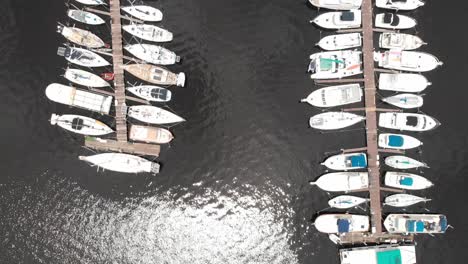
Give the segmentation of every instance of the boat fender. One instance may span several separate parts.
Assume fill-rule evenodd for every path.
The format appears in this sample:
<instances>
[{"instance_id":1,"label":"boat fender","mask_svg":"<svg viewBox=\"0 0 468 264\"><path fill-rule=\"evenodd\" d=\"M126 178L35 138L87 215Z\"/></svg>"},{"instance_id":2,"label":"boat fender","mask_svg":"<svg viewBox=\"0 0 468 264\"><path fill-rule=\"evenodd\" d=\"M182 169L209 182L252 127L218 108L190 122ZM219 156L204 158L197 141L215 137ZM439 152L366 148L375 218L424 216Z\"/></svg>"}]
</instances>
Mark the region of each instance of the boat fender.
<instances>
[{"instance_id":1,"label":"boat fender","mask_svg":"<svg viewBox=\"0 0 468 264\"><path fill-rule=\"evenodd\" d=\"M59 117L61 116L58 115L53 113L51 116L50 121L51 125L56 125Z\"/></svg>"}]
</instances>

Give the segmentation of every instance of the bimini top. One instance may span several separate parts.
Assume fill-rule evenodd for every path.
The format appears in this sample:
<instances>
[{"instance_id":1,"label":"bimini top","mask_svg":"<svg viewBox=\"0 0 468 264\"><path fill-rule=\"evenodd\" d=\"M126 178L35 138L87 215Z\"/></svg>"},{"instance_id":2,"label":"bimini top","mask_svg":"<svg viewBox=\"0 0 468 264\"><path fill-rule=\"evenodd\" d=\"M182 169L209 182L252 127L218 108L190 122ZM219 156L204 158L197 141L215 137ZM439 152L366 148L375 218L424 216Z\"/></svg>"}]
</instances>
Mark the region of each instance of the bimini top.
<instances>
[{"instance_id":1,"label":"bimini top","mask_svg":"<svg viewBox=\"0 0 468 264\"><path fill-rule=\"evenodd\" d=\"M404 140L402 136L396 135L391 135L388 137L389 141L388 142L389 146L394 147L402 147L404 142Z\"/></svg>"},{"instance_id":2,"label":"bimini top","mask_svg":"<svg viewBox=\"0 0 468 264\"><path fill-rule=\"evenodd\" d=\"M358 154L360 155L356 155L348 157L347 162L347 163L350 162L351 166L354 167L360 167L364 168L367 166L367 162L365 154Z\"/></svg>"}]
</instances>

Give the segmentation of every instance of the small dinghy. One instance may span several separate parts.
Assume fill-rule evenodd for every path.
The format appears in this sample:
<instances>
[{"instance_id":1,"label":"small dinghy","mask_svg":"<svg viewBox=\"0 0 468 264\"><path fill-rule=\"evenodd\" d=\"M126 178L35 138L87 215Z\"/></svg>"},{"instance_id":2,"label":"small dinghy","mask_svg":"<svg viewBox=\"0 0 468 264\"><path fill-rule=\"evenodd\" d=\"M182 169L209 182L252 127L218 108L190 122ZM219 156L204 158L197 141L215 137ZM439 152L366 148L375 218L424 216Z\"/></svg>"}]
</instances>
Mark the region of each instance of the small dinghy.
<instances>
[{"instance_id":1,"label":"small dinghy","mask_svg":"<svg viewBox=\"0 0 468 264\"><path fill-rule=\"evenodd\" d=\"M153 45L147 44L135 44L131 45L127 45L123 48L136 57L147 62L155 64L164 65L171 65L180 62L180 57L173 52L160 46Z\"/></svg>"},{"instance_id":2,"label":"small dinghy","mask_svg":"<svg viewBox=\"0 0 468 264\"><path fill-rule=\"evenodd\" d=\"M148 64L131 64L127 65L123 65L122 68L127 71L131 74L138 78L150 83L161 85L176 85L182 87L185 85L185 74L183 73L175 74L166 69Z\"/></svg>"},{"instance_id":3,"label":"small dinghy","mask_svg":"<svg viewBox=\"0 0 468 264\"><path fill-rule=\"evenodd\" d=\"M97 54L91 51L85 49L72 47L59 47L57 51L58 55L63 57L70 62L81 66L88 67L101 67L111 65L106 60Z\"/></svg>"},{"instance_id":4,"label":"small dinghy","mask_svg":"<svg viewBox=\"0 0 468 264\"><path fill-rule=\"evenodd\" d=\"M433 70L439 66L444 64L434 56L428 53L412 51L408 51L390 50L391 51L379 52L374 52L374 60L378 62L378 66L383 68L390 69L405 71L416 72L425 72Z\"/></svg>"},{"instance_id":5,"label":"small dinghy","mask_svg":"<svg viewBox=\"0 0 468 264\"><path fill-rule=\"evenodd\" d=\"M120 153L104 153L90 156L79 156L80 160L86 161L94 165L107 170L126 173L138 173L149 172L154 174L159 173L160 165L157 163L152 162L140 157L128 154Z\"/></svg>"},{"instance_id":6,"label":"small dinghy","mask_svg":"<svg viewBox=\"0 0 468 264\"><path fill-rule=\"evenodd\" d=\"M172 92L167 89L156 86L146 85L140 85L142 86L127 87L126 89L137 96L148 101L159 102L167 102L171 100Z\"/></svg>"},{"instance_id":7,"label":"small dinghy","mask_svg":"<svg viewBox=\"0 0 468 264\"><path fill-rule=\"evenodd\" d=\"M352 11L332 12L328 12L317 16L311 23L315 23L318 26L327 29L346 29L357 28L361 27L361 10L350 10Z\"/></svg>"},{"instance_id":8,"label":"small dinghy","mask_svg":"<svg viewBox=\"0 0 468 264\"><path fill-rule=\"evenodd\" d=\"M321 39L316 45L325 50L331 51L336 50L350 49L351 48L361 47L362 43L362 38L360 33L349 33L345 34L340 34L327 36Z\"/></svg>"},{"instance_id":9,"label":"small dinghy","mask_svg":"<svg viewBox=\"0 0 468 264\"><path fill-rule=\"evenodd\" d=\"M384 226L389 233L403 233L407 234L422 233L430 234L435 233L445 233L448 227L448 224L446 216L438 214L391 214L386 217L384 222Z\"/></svg>"},{"instance_id":10,"label":"small dinghy","mask_svg":"<svg viewBox=\"0 0 468 264\"><path fill-rule=\"evenodd\" d=\"M421 190L429 188L433 186L433 183L421 176L415 174L400 172L386 172L385 177L385 185L391 187L403 189L408 190Z\"/></svg>"},{"instance_id":11,"label":"small dinghy","mask_svg":"<svg viewBox=\"0 0 468 264\"><path fill-rule=\"evenodd\" d=\"M400 149L404 150L411 149L418 147L422 145L421 141L411 136L399 134L383 133L384 134L379 134L378 143L379 147L383 148Z\"/></svg>"},{"instance_id":12,"label":"small dinghy","mask_svg":"<svg viewBox=\"0 0 468 264\"><path fill-rule=\"evenodd\" d=\"M324 113L318 114L310 118L309 125L313 128L321 130L333 130L345 128L353 125L365 120L365 117L351 113L343 112L326 112Z\"/></svg>"},{"instance_id":13,"label":"small dinghy","mask_svg":"<svg viewBox=\"0 0 468 264\"><path fill-rule=\"evenodd\" d=\"M376 6L380 8L386 9L399 10L413 10L424 5L424 2L423 2L419 0L376 0Z\"/></svg>"},{"instance_id":14,"label":"small dinghy","mask_svg":"<svg viewBox=\"0 0 468 264\"><path fill-rule=\"evenodd\" d=\"M348 233L365 232L369 231L369 217L365 215L339 214L324 214L316 217L314 224L318 231L324 233Z\"/></svg>"},{"instance_id":15,"label":"small dinghy","mask_svg":"<svg viewBox=\"0 0 468 264\"><path fill-rule=\"evenodd\" d=\"M426 44L422 39L416 36L408 34L400 33L381 33L379 39L379 44L380 48L387 49L408 50L412 50L417 49Z\"/></svg>"},{"instance_id":16,"label":"small dinghy","mask_svg":"<svg viewBox=\"0 0 468 264\"><path fill-rule=\"evenodd\" d=\"M70 9L67 13L68 17L74 20L85 24L92 25L101 25L105 23L106 23L106 21L98 16L90 12L87 12L82 10L74 9Z\"/></svg>"},{"instance_id":17,"label":"small dinghy","mask_svg":"<svg viewBox=\"0 0 468 264\"><path fill-rule=\"evenodd\" d=\"M68 80L72 82L83 86L90 87L108 87L111 85L110 84L99 76L89 72L83 70L77 69L72 69L68 68L65 72L64 77Z\"/></svg>"},{"instance_id":18,"label":"small dinghy","mask_svg":"<svg viewBox=\"0 0 468 264\"><path fill-rule=\"evenodd\" d=\"M313 92L306 98L301 100L301 102L306 102L314 106L319 107L329 107L338 106L360 102L362 99L363 92L359 84L347 84L345 85L341 85L322 88L317 90Z\"/></svg>"},{"instance_id":19,"label":"small dinghy","mask_svg":"<svg viewBox=\"0 0 468 264\"><path fill-rule=\"evenodd\" d=\"M167 30L161 28L153 25L141 24L132 24L130 25L126 25L122 26L122 29L127 32L137 37L148 41L157 42L168 42L173 40L173 34Z\"/></svg>"},{"instance_id":20,"label":"small dinghy","mask_svg":"<svg viewBox=\"0 0 468 264\"><path fill-rule=\"evenodd\" d=\"M321 164L332 170L341 170L345 171L350 170L363 169L367 167L367 158L365 153L348 153L344 154L340 154L332 156L328 158L323 162Z\"/></svg>"},{"instance_id":21,"label":"small dinghy","mask_svg":"<svg viewBox=\"0 0 468 264\"><path fill-rule=\"evenodd\" d=\"M416 20L410 17L403 15L399 15L391 13L380 13L382 14L377 14L375 18L375 27L379 28L394 29L409 29L415 27L417 24Z\"/></svg>"},{"instance_id":22,"label":"small dinghy","mask_svg":"<svg viewBox=\"0 0 468 264\"><path fill-rule=\"evenodd\" d=\"M309 0L309 4L310 3L314 6L319 8L323 8L335 10L347 10L358 9L360 8L362 4L362 0Z\"/></svg>"},{"instance_id":23,"label":"small dinghy","mask_svg":"<svg viewBox=\"0 0 468 264\"><path fill-rule=\"evenodd\" d=\"M332 208L343 209L347 209L355 207L361 204L369 201L369 199L367 199L355 196L347 195L342 195L334 198L328 201L329 206Z\"/></svg>"},{"instance_id":24,"label":"small dinghy","mask_svg":"<svg viewBox=\"0 0 468 264\"><path fill-rule=\"evenodd\" d=\"M402 92L412 92L417 93L422 91L426 89L431 83L427 79L427 78L420 74L408 73L396 73L398 74L381 73L379 76L379 89L384 90Z\"/></svg>"},{"instance_id":25,"label":"small dinghy","mask_svg":"<svg viewBox=\"0 0 468 264\"><path fill-rule=\"evenodd\" d=\"M186 120L177 115L161 108L149 105L139 105L137 106L130 106L128 109L128 116L136 119L140 121L152 124L165 124L178 123Z\"/></svg>"},{"instance_id":26,"label":"small dinghy","mask_svg":"<svg viewBox=\"0 0 468 264\"><path fill-rule=\"evenodd\" d=\"M418 108L422 106L423 104L423 98L422 96L413 94L406 93L404 94L398 94L393 96L387 97L382 99L382 101L400 108L407 109Z\"/></svg>"},{"instance_id":27,"label":"small dinghy","mask_svg":"<svg viewBox=\"0 0 468 264\"><path fill-rule=\"evenodd\" d=\"M411 169L423 167L428 168L427 164L424 163L408 157L400 155L393 155L395 156L390 156L386 158L385 159L385 164L388 166L398 169Z\"/></svg>"},{"instance_id":28,"label":"small dinghy","mask_svg":"<svg viewBox=\"0 0 468 264\"><path fill-rule=\"evenodd\" d=\"M395 129L403 131L416 131L414 132L428 131L434 129L440 125L440 122L433 118L429 116L423 114L409 113L379 113L379 126L384 128Z\"/></svg>"},{"instance_id":29,"label":"small dinghy","mask_svg":"<svg viewBox=\"0 0 468 264\"><path fill-rule=\"evenodd\" d=\"M397 194L391 195L385 198L385 203L383 204L388 205L394 207L405 207L413 205L418 203L431 201L431 199L424 198L413 195L407 194L401 193L403 194Z\"/></svg>"},{"instance_id":30,"label":"small dinghy","mask_svg":"<svg viewBox=\"0 0 468 264\"><path fill-rule=\"evenodd\" d=\"M334 172L325 174L320 177L314 182L310 182L311 185L316 185L321 189L325 191L332 192L346 192L359 190L363 189L367 189L369 186L369 178L367 172Z\"/></svg>"},{"instance_id":31,"label":"small dinghy","mask_svg":"<svg viewBox=\"0 0 468 264\"><path fill-rule=\"evenodd\" d=\"M84 135L97 136L105 135L113 132L113 130L105 124L98 120L83 116L77 115L62 115L52 114L50 121L52 125L57 125L69 131L80 134Z\"/></svg>"},{"instance_id":32,"label":"small dinghy","mask_svg":"<svg viewBox=\"0 0 468 264\"><path fill-rule=\"evenodd\" d=\"M85 5L91 5L95 6L100 5L107 5L107 3L103 0L75 0L78 2Z\"/></svg>"},{"instance_id":33,"label":"small dinghy","mask_svg":"<svg viewBox=\"0 0 468 264\"><path fill-rule=\"evenodd\" d=\"M162 128L145 126L135 125L130 125L129 139L135 141L139 141L148 143L161 144L166 144L170 142L174 138L172 134L169 130Z\"/></svg>"},{"instance_id":34,"label":"small dinghy","mask_svg":"<svg viewBox=\"0 0 468 264\"><path fill-rule=\"evenodd\" d=\"M135 6L122 7L121 9L132 16L144 21L153 22L157 22L162 20L163 16L162 12L159 10L153 7L144 5L133 5Z\"/></svg>"},{"instance_id":35,"label":"small dinghy","mask_svg":"<svg viewBox=\"0 0 468 264\"><path fill-rule=\"evenodd\" d=\"M105 46L105 43L97 36L91 32L89 31L73 27L68 27L60 25L58 25L57 28L57 32L62 34L66 39L76 44L90 48L100 48Z\"/></svg>"},{"instance_id":36,"label":"small dinghy","mask_svg":"<svg viewBox=\"0 0 468 264\"><path fill-rule=\"evenodd\" d=\"M360 74L362 74L362 65L361 56L362 52L358 51L344 50L342 51L333 51L316 53L311 55L310 56L311 61L308 68L308 72L311 73L311 79L329 79L342 78Z\"/></svg>"}]
</instances>

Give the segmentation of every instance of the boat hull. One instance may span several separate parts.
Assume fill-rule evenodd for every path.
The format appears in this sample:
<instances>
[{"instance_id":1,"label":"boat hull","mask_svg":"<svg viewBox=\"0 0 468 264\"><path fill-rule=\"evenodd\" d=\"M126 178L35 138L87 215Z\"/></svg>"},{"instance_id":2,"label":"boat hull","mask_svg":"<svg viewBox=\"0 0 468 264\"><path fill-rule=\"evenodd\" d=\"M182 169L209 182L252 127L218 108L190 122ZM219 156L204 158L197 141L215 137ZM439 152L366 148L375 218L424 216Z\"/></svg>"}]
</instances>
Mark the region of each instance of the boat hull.
<instances>
[{"instance_id":1,"label":"boat hull","mask_svg":"<svg viewBox=\"0 0 468 264\"><path fill-rule=\"evenodd\" d=\"M379 147L384 148L399 149L404 150L416 148L422 145L421 141L413 137L405 135L400 134L382 133L384 134L379 134L379 136L378 143Z\"/></svg>"},{"instance_id":2,"label":"boat hull","mask_svg":"<svg viewBox=\"0 0 468 264\"><path fill-rule=\"evenodd\" d=\"M68 16L76 21L90 25L99 25L106 24L104 20L98 16L92 13L80 10L74 9L72 10L68 10L67 14Z\"/></svg>"},{"instance_id":3,"label":"boat hull","mask_svg":"<svg viewBox=\"0 0 468 264\"><path fill-rule=\"evenodd\" d=\"M151 162L147 160L140 157L128 154L118 153L104 153L91 156L79 156L80 160L86 161L94 165L107 170L125 173L141 173L145 172L158 173L160 167L158 163Z\"/></svg>"},{"instance_id":4,"label":"boat hull","mask_svg":"<svg viewBox=\"0 0 468 264\"><path fill-rule=\"evenodd\" d=\"M130 106L128 109L128 116L136 119L140 121L152 124L165 124L178 123L186 120L168 111L158 107L147 105L140 105L138 106Z\"/></svg>"},{"instance_id":5,"label":"boat hull","mask_svg":"<svg viewBox=\"0 0 468 264\"><path fill-rule=\"evenodd\" d=\"M421 176L415 174L400 172L386 172L385 177L385 185L391 187L403 189L408 190L421 190L429 188L433 186L432 182Z\"/></svg>"},{"instance_id":6,"label":"boat hull","mask_svg":"<svg viewBox=\"0 0 468 264\"><path fill-rule=\"evenodd\" d=\"M314 106L319 107L331 107L338 106L360 102L362 99L363 92L359 84L347 84L345 85L341 85L322 88L317 90L313 92L306 98L301 100L302 102L306 102Z\"/></svg>"},{"instance_id":7,"label":"boat hull","mask_svg":"<svg viewBox=\"0 0 468 264\"><path fill-rule=\"evenodd\" d=\"M325 214L317 217L314 223L315 226L319 232L331 234L332 233L354 233L367 232L369 229L369 217L364 215L338 214Z\"/></svg>"},{"instance_id":8,"label":"boat hull","mask_svg":"<svg viewBox=\"0 0 468 264\"><path fill-rule=\"evenodd\" d=\"M324 113L318 114L310 118L309 125L313 128L321 130L334 130L349 127L358 123L366 119L365 117L350 113L342 112L326 112Z\"/></svg>"},{"instance_id":9,"label":"boat hull","mask_svg":"<svg viewBox=\"0 0 468 264\"><path fill-rule=\"evenodd\" d=\"M357 28L361 27L361 10L350 10L352 11L334 12L328 12L317 16L312 22L318 26L322 28L329 29L348 29ZM350 19L346 18L344 17L349 17Z\"/></svg>"},{"instance_id":10,"label":"boat hull","mask_svg":"<svg viewBox=\"0 0 468 264\"><path fill-rule=\"evenodd\" d=\"M353 48L360 47L362 44L362 38L360 33L350 33L346 34L340 34L327 36L321 39L316 45L323 49L328 51L348 49Z\"/></svg>"},{"instance_id":11,"label":"boat hull","mask_svg":"<svg viewBox=\"0 0 468 264\"><path fill-rule=\"evenodd\" d=\"M337 1L333 2L321 0L309 0L309 3L316 7L320 8L324 8L334 10L347 10L358 9L360 8L362 4L362 0L344 1Z\"/></svg>"},{"instance_id":12,"label":"boat hull","mask_svg":"<svg viewBox=\"0 0 468 264\"><path fill-rule=\"evenodd\" d=\"M375 18L375 27L389 29L409 29L415 27L417 24L416 20L410 17L403 15L398 15L386 13L381 13L383 14L377 14ZM392 24L392 22L386 22L385 15L390 16L397 16L398 18L393 18L393 20L398 19L399 22L396 24Z\"/></svg>"},{"instance_id":13,"label":"boat hull","mask_svg":"<svg viewBox=\"0 0 468 264\"><path fill-rule=\"evenodd\" d=\"M153 22L158 22L162 20L163 19L163 15L161 11L155 8L150 6L140 5L132 5L134 6L122 7L121 9L132 16L144 21Z\"/></svg>"},{"instance_id":14,"label":"boat hull","mask_svg":"<svg viewBox=\"0 0 468 264\"><path fill-rule=\"evenodd\" d=\"M110 84L100 77L96 75L86 71L78 69L67 69L65 72L64 77L68 80L72 82L83 86L90 87L108 87L111 85Z\"/></svg>"},{"instance_id":15,"label":"boat hull","mask_svg":"<svg viewBox=\"0 0 468 264\"><path fill-rule=\"evenodd\" d=\"M379 126L384 128L395 129L403 131L428 131L434 129L441 124L435 119L429 116L421 114L407 113L380 113L379 118Z\"/></svg>"},{"instance_id":16,"label":"boat hull","mask_svg":"<svg viewBox=\"0 0 468 264\"><path fill-rule=\"evenodd\" d=\"M142 25L133 24L131 25L126 25L122 26L122 29L128 33L129 33L137 37L148 41L157 42L168 42L173 40L173 34L167 30L152 25L140 24Z\"/></svg>"},{"instance_id":17,"label":"boat hull","mask_svg":"<svg viewBox=\"0 0 468 264\"><path fill-rule=\"evenodd\" d=\"M421 92L427 88L431 83L427 79L427 78L420 74L408 73L399 73L395 74L381 73L379 76L379 89L384 90L400 92L409 92L416 93Z\"/></svg>"},{"instance_id":18,"label":"boat hull","mask_svg":"<svg viewBox=\"0 0 468 264\"><path fill-rule=\"evenodd\" d=\"M397 194L391 195L385 198L385 203L383 204L388 205L394 207L406 207L414 205L418 203L430 201L430 199L428 199L420 197L413 195L407 194L401 193L403 194Z\"/></svg>"},{"instance_id":19,"label":"boat hull","mask_svg":"<svg viewBox=\"0 0 468 264\"><path fill-rule=\"evenodd\" d=\"M340 154L332 156L328 158L321 164L325 166L330 169L335 170L345 171L350 170L363 169L367 167L367 157L365 153L348 153L344 154Z\"/></svg>"},{"instance_id":20,"label":"boat hull","mask_svg":"<svg viewBox=\"0 0 468 264\"><path fill-rule=\"evenodd\" d=\"M174 64L180 60L178 56L173 52L160 46L158 46L147 44L135 44L131 45L127 45L123 48L134 56L140 59L153 64L162 65L170 65Z\"/></svg>"},{"instance_id":21,"label":"boat hull","mask_svg":"<svg viewBox=\"0 0 468 264\"><path fill-rule=\"evenodd\" d=\"M142 85L140 86L128 87L127 90L139 97L148 101L159 102L167 102L171 100L172 96L172 94L170 90L161 87L148 85Z\"/></svg>"},{"instance_id":22,"label":"boat hull","mask_svg":"<svg viewBox=\"0 0 468 264\"><path fill-rule=\"evenodd\" d=\"M347 195L342 195L334 198L328 201L328 203L331 208L344 209L349 209L357 206L368 201L368 199L363 198L355 196Z\"/></svg>"},{"instance_id":23,"label":"boat hull","mask_svg":"<svg viewBox=\"0 0 468 264\"><path fill-rule=\"evenodd\" d=\"M131 64L129 65L123 65L122 68L131 74L138 78L150 83L162 85L176 85L182 87L185 85L185 74L183 73L176 74L171 72L166 69L156 66L148 64Z\"/></svg>"},{"instance_id":24,"label":"boat hull","mask_svg":"<svg viewBox=\"0 0 468 264\"><path fill-rule=\"evenodd\" d=\"M407 233L411 234L424 233L428 234L435 233L444 233L448 227L447 220L444 215L434 214L391 214L386 217L384 222L384 226L389 233Z\"/></svg>"},{"instance_id":25,"label":"boat hull","mask_svg":"<svg viewBox=\"0 0 468 264\"><path fill-rule=\"evenodd\" d=\"M387 97L382 99L382 101L400 108L407 109L418 108L423 106L423 101L424 103L423 97L418 95L406 93L407 94L398 94L393 96Z\"/></svg>"}]
</instances>

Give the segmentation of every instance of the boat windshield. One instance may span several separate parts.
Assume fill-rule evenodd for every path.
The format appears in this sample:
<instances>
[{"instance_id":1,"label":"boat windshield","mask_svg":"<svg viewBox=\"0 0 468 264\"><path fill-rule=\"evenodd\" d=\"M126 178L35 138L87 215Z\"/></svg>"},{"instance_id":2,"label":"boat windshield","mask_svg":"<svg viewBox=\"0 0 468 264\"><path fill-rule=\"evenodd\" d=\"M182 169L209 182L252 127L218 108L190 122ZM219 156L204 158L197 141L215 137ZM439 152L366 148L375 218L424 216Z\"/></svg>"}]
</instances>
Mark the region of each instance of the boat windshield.
<instances>
[{"instance_id":1,"label":"boat windshield","mask_svg":"<svg viewBox=\"0 0 468 264\"><path fill-rule=\"evenodd\" d=\"M406 119L406 125L412 127L417 127L418 123L418 118L415 116L407 116Z\"/></svg>"}]
</instances>

